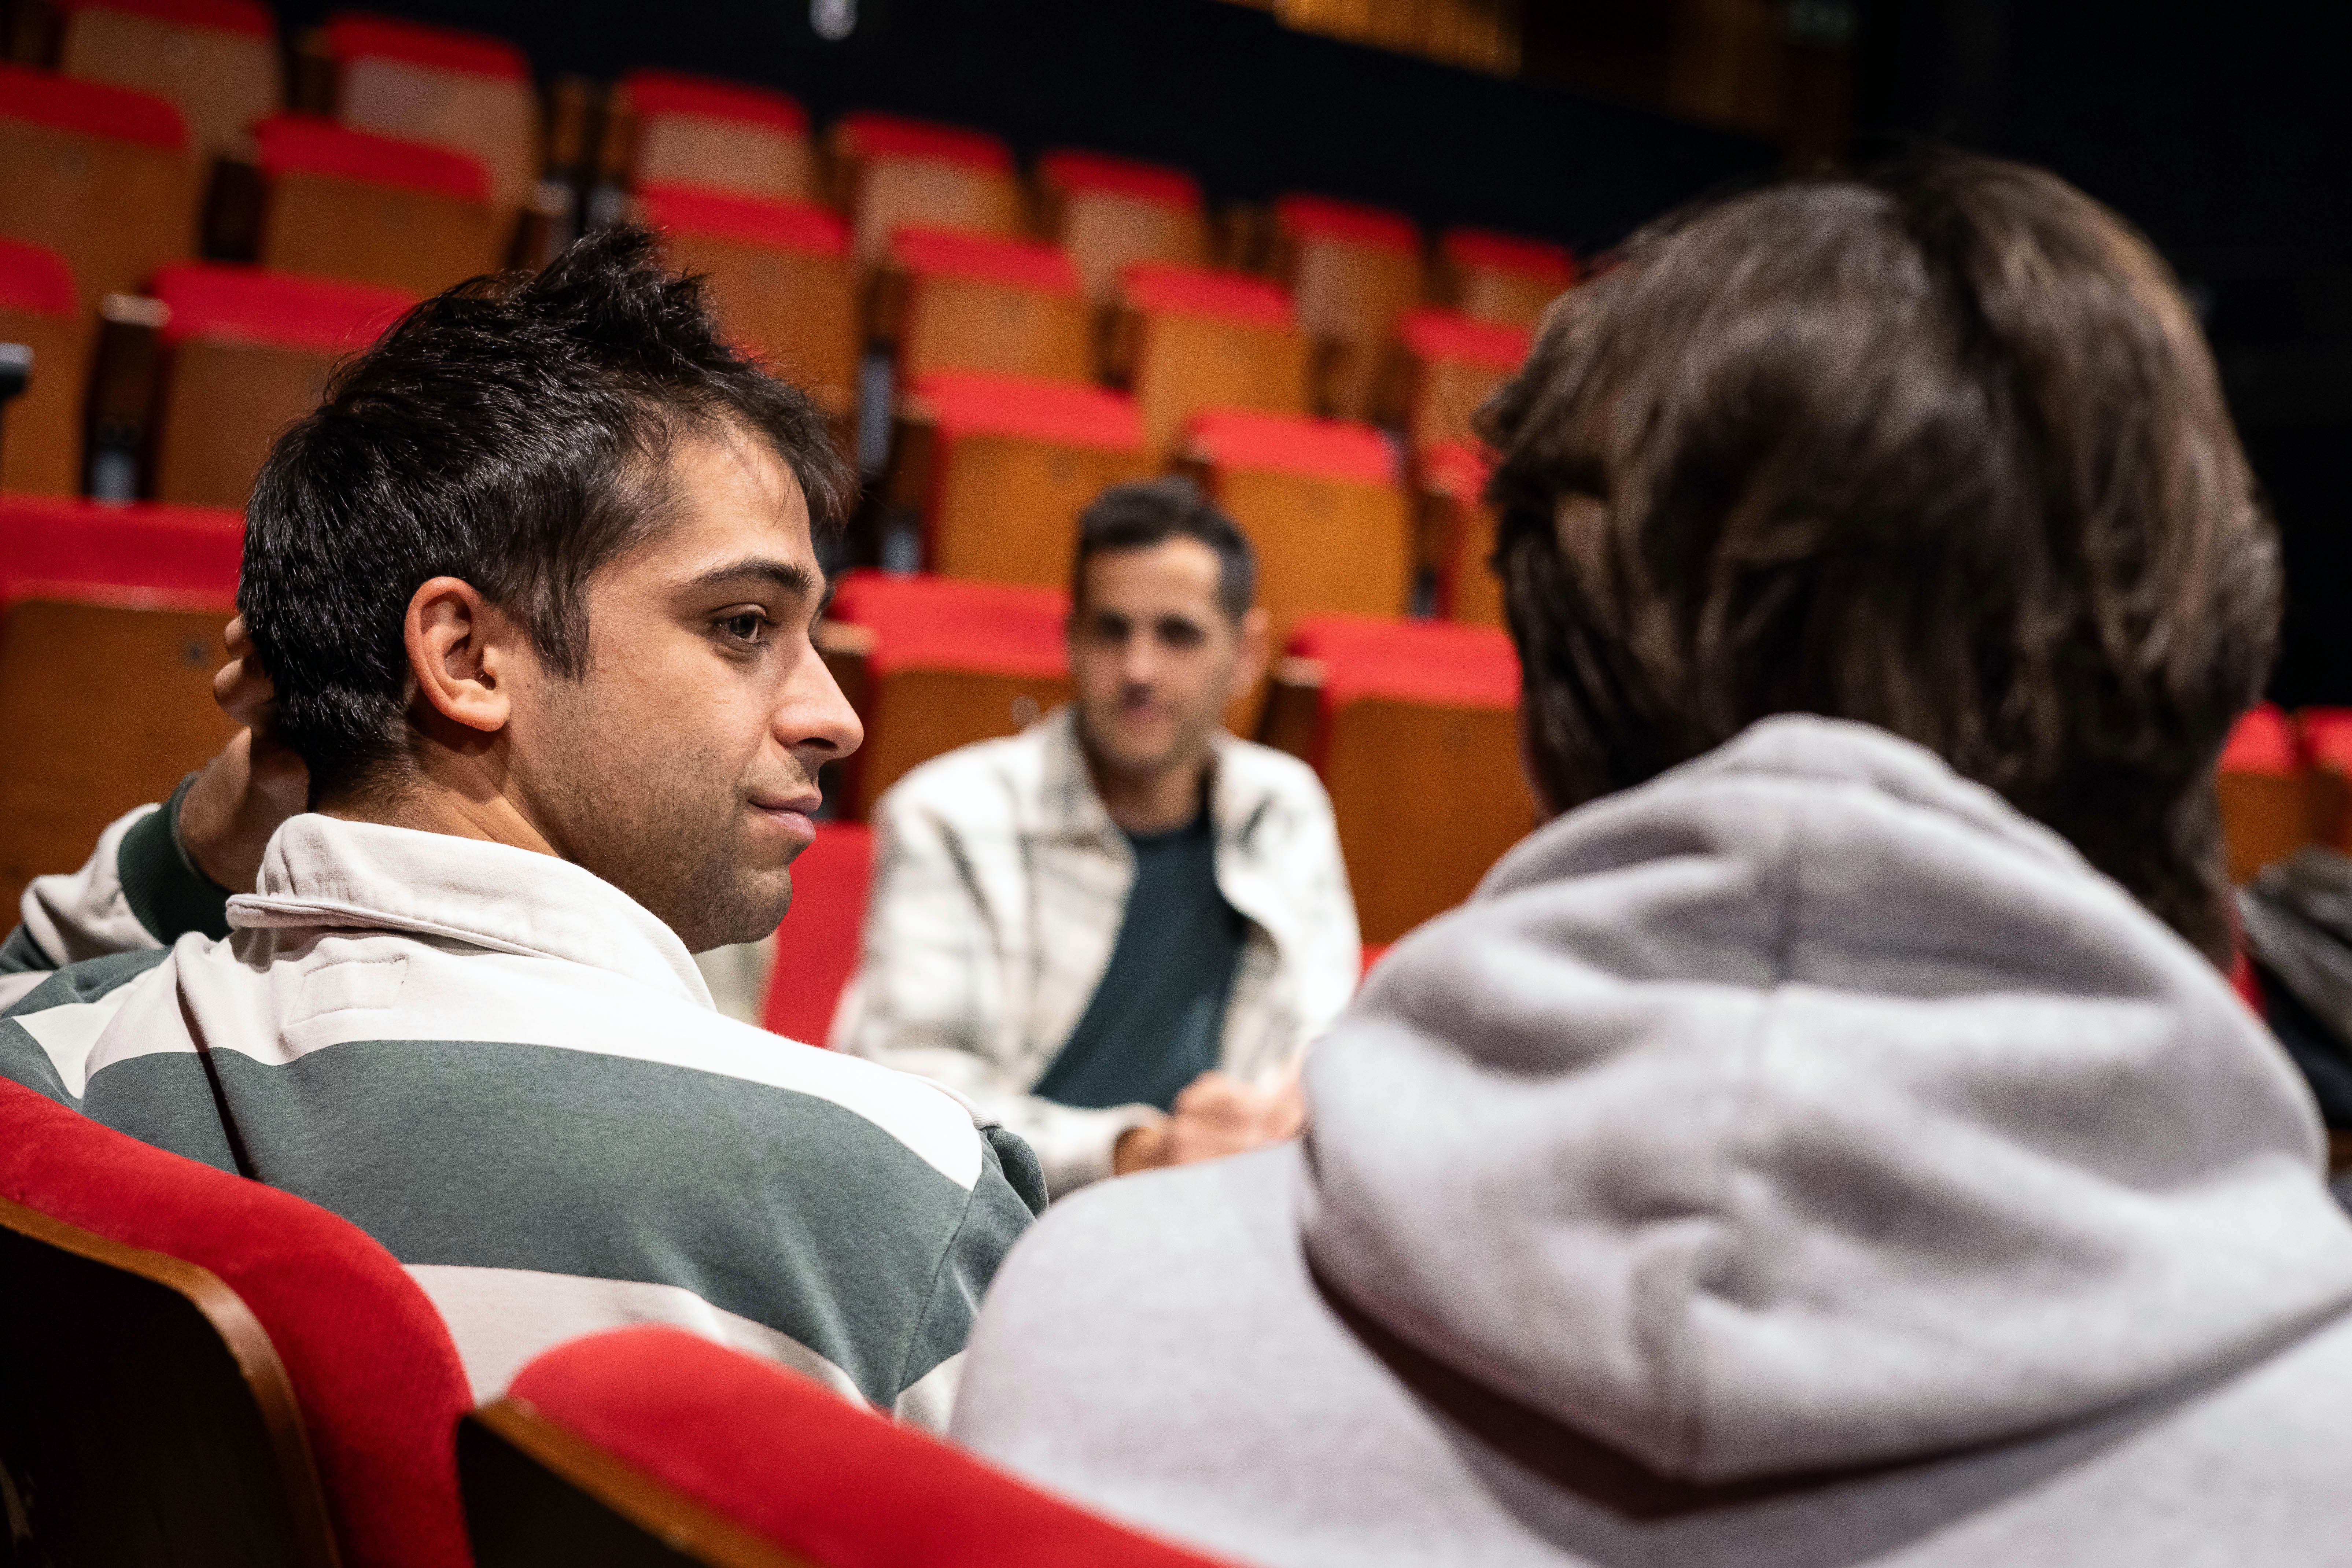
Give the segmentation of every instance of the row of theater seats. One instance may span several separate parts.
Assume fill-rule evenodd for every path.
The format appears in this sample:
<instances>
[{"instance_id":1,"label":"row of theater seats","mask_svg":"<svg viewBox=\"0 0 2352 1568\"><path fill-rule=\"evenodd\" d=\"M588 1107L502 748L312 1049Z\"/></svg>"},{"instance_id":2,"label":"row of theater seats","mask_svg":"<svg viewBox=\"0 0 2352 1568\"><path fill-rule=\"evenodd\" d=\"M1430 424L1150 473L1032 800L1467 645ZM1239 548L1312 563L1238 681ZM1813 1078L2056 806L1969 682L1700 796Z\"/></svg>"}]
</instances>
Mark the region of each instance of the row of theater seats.
<instances>
[{"instance_id":1,"label":"row of theater seats","mask_svg":"<svg viewBox=\"0 0 2352 1568\"><path fill-rule=\"evenodd\" d=\"M664 1327L626 1330L558 1345L525 1367L500 1398L478 1409L437 1311L391 1255L353 1225L300 1198L155 1148L0 1079L0 1455L7 1464L10 1562L241 1564L247 1568L577 1568L581 1564L703 1563L723 1568L872 1568L921 1563L1208 1568L1206 1563L1048 1498L771 1363Z\"/></svg>"}]
</instances>

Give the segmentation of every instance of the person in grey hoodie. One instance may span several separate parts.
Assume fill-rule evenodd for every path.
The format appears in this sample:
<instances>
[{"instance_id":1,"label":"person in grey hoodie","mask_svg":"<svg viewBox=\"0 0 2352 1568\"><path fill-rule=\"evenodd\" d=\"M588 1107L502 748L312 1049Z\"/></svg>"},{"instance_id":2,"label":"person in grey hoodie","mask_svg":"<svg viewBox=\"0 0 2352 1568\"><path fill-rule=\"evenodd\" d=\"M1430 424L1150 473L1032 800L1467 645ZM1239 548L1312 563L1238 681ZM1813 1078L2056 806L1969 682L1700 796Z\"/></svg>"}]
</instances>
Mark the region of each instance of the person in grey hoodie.
<instances>
[{"instance_id":1,"label":"person in grey hoodie","mask_svg":"<svg viewBox=\"0 0 2352 1568\"><path fill-rule=\"evenodd\" d=\"M2352 1227L2324 1187L2321 1127L2307 1089L2223 978L2232 947L2211 774L2228 726L2258 692L2276 637L2276 553L2195 323L2158 260L2113 216L2047 174L1948 157L1875 179L1788 184L1664 222L1551 310L1528 362L1486 411L1507 611L1523 664L1522 751L1550 820L1500 861L1471 900L1400 942L1309 1059L1305 1141L1077 1194L1013 1251L974 1330L952 1435L988 1458L1119 1519L1249 1563L1931 1565L2352 1563Z\"/></svg>"}]
</instances>

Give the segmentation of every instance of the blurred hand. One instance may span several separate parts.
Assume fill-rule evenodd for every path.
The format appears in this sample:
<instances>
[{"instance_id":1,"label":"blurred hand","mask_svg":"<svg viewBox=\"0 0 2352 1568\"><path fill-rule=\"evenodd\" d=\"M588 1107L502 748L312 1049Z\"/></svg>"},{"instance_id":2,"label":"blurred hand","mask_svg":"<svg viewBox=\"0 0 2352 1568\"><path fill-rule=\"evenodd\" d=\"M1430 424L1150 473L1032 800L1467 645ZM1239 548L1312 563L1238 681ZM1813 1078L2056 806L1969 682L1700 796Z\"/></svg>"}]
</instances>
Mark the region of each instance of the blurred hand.
<instances>
[{"instance_id":1,"label":"blurred hand","mask_svg":"<svg viewBox=\"0 0 2352 1568\"><path fill-rule=\"evenodd\" d=\"M249 891L255 885L267 843L279 824L308 807L308 772L300 758L275 737L275 690L253 657L253 644L241 616L231 622L225 635L231 660L215 674L213 684L216 703L243 728L205 770L182 804L180 825L183 841L198 868L215 882L235 891Z\"/></svg>"},{"instance_id":2,"label":"blurred hand","mask_svg":"<svg viewBox=\"0 0 2352 1568\"><path fill-rule=\"evenodd\" d=\"M1243 1152L1297 1135L1305 1123L1305 1104L1296 1065L1274 1086L1262 1089L1215 1069L1203 1073L1176 1097L1171 1116L1124 1133L1114 1152L1114 1171L1120 1174L1158 1166L1185 1164Z\"/></svg>"}]
</instances>

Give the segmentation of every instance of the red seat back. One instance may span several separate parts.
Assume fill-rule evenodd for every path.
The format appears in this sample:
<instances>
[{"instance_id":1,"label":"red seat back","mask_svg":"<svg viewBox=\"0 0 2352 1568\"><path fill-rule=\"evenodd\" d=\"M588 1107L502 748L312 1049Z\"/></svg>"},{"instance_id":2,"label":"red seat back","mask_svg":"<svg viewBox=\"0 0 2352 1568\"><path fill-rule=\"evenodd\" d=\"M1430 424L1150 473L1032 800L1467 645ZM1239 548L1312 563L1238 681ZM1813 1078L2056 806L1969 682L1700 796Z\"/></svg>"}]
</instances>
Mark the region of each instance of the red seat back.
<instances>
[{"instance_id":1,"label":"red seat back","mask_svg":"<svg viewBox=\"0 0 2352 1568\"><path fill-rule=\"evenodd\" d=\"M777 954L764 1006L764 1026L780 1035L813 1045L825 1045L840 994L856 966L872 871L872 832L865 824L827 820L818 825L815 841L793 862L792 907L777 934Z\"/></svg>"},{"instance_id":2,"label":"red seat back","mask_svg":"<svg viewBox=\"0 0 2352 1568\"><path fill-rule=\"evenodd\" d=\"M349 1222L298 1197L151 1146L103 1126L16 1082L0 1079L0 1196L98 1237L195 1264L226 1284L259 1321L291 1382L345 1565L463 1565L470 1561L459 1511L454 1462L453 1428L470 1401L458 1357L436 1310L387 1251Z\"/></svg>"},{"instance_id":3,"label":"red seat back","mask_svg":"<svg viewBox=\"0 0 2352 1568\"><path fill-rule=\"evenodd\" d=\"M509 1400L468 1422L463 1446L467 1506L485 1568L553 1561L545 1531L533 1537L506 1527L499 1513L509 1489L484 1485L494 1444L544 1445L542 1452L600 1453L640 1479L630 1498L638 1517L660 1529L669 1519L713 1515L818 1568L898 1568L915 1563L955 1563L961 1568L1202 1568L1210 1560L1129 1531L1060 1501L939 1442L868 1413L778 1365L667 1328L637 1328L583 1338L542 1355L518 1376ZM584 1510L601 1488L592 1479L578 1496ZM749 1561L710 1553L707 1561Z\"/></svg>"}]
</instances>

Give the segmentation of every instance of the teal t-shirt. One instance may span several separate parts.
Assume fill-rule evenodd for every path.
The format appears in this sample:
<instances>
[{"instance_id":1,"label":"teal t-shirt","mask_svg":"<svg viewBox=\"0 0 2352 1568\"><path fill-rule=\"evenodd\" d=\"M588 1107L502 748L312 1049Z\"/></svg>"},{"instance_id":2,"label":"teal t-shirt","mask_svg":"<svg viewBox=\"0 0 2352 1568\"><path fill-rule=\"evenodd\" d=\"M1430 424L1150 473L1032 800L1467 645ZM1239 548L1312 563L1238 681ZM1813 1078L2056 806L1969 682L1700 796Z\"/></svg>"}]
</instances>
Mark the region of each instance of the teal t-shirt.
<instances>
[{"instance_id":1,"label":"teal t-shirt","mask_svg":"<svg viewBox=\"0 0 2352 1568\"><path fill-rule=\"evenodd\" d=\"M1217 1063L1225 1005L1249 924L1223 897L1214 879L1214 826L1205 805L1185 827L1151 835L1129 835L1137 872L1110 962L1085 1013L1034 1092L1059 1103L1095 1108L1143 1102L1167 1110L1179 1091Z\"/></svg>"}]
</instances>

